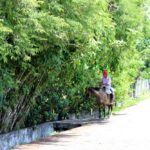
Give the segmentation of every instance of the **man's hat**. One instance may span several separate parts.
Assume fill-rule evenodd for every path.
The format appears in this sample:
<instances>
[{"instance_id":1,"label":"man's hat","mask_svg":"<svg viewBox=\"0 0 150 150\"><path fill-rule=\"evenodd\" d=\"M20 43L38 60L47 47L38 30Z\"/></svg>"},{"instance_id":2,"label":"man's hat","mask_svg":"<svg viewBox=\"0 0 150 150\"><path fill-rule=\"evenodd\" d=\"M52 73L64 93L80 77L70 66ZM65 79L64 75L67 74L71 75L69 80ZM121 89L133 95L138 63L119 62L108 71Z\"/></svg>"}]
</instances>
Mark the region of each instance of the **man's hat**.
<instances>
[{"instance_id":1,"label":"man's hat","mask_svg":"<svg viewBox=\"0 0 150 150\"><path fill-rule=\"evenodd\" d=\"M103 70L103 75L107 75L108 74L106 69Z\"/></svg>"}]
</instances>

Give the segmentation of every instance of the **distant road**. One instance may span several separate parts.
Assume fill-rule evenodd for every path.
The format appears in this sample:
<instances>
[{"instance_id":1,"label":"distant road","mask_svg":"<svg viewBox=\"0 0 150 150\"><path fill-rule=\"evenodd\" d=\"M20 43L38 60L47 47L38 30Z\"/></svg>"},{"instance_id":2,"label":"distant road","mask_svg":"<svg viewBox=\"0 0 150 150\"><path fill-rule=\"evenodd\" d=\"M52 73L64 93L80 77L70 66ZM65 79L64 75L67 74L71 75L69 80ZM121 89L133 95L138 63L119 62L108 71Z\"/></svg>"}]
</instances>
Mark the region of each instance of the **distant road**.
<instances>
[{"instance_id":1,"label":"distant road","mask_svg":"<svg viewBox=\"0 0 150 150\"><path fill-rule=\"evenodd\" d=\"M113 115L110 119L95 123L87 125L81 127L66 131L62 132L61 133L54 136L49 137L31 144L24 145L12 150L150 150L150 99L141 102L135 106L130 107L120 112Z\"/></svg>"}]
</instances>

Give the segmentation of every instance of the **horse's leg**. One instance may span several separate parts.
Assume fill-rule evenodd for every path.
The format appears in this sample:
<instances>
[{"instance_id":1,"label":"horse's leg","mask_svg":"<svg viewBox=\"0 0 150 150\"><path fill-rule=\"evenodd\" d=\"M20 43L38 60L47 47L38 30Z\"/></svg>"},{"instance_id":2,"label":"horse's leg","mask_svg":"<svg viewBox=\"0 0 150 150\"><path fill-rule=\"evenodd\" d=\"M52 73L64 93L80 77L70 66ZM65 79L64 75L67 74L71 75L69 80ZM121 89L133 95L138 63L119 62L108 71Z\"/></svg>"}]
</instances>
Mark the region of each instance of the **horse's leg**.
<instances>
[{"instance_id":1,"label":"horse's leg","mask_svg":"<svg viewBox=\"0 0 150 150\"><path fill-rule=\"evenodd\" d=\"M113 108L113 105L110 105L108 106L109 110L108 115L111 116Z\"/></svg>"},{"instance_id":2,"label":"horse's leg","mask_svg":"<svg viewBox=\"0 0 150 150\"><path fill-rule=\"evenodd\" d=\"M104 104L104 119L106 116L106 106Z\"/></svg>"},{"instance_id":3,"label":"horse's leg","mask_svg":"<svg viewBox=\"0 0 150 150\"><path fill-rule=\"evenodd\" d=\"M113 103L111 106L111 113L112 115L113 107Z\"/></svg>"},{"instance_id":4,"label":"horse's leg","mask_svg":"<svg viewBox=\"0 0 150 150\"><path fill-rule=\"evenodd\" d=\"M105 105L105 116L109 118L110 109L109 105Z\"/></svg>"},{"instance_id":5,"label":"horse's leg","mask_svg":"<svg viewBox=\"0 0 150 150\"><path fill-rule=\"evenodd\" d=\"M108 119L110 117L111 113L111 105L108 105Z\"/></svg>"},{"instance_id":6,"label":"horse's leg","mask_svg":"<svg viewBox=\"0 0 150 150\"><path fill-rule=\"evenodd\" d=\"M106 107L107 106L103 105L103 113L104 119L106 116Z\"/></svg>"},{"instance_id":7,"label":"horse's leg","mask_svg":"<svg viewBox=\"0 0 150 150\"><path fill-rule=\"evenodd\" d=\"M110 117L112 112L113 106L113 94L112 93L108 95L110 96L107 98L109 98L109 102L110 104L108 106L108 117Z\"/></svg>"},{"instance_id":8,"label":"horse's leg","mask_svg":"<svg viewBox=\"0 0 150 150\"><path fill-rule=\"evenodd\" d=\"M99 120L101 117L101 106L99 104Z\"/></svg>"}]
</instances>

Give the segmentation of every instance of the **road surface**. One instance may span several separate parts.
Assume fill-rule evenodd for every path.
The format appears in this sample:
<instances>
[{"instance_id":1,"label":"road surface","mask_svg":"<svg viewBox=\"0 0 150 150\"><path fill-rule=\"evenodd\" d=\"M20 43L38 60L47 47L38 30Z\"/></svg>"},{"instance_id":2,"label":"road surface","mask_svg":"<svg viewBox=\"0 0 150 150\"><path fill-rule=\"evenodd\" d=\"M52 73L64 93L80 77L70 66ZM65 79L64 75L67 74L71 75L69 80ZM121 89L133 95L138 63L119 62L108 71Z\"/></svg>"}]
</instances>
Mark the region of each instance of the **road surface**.
<instances>
[{"instance_id":1,"label":"road surface","mask_svg":"<svg viewBox=\"0 0 150 150\"><path fill-rule=\"evenodd\" d=\"M60 133L53 136L48 137L42 140L34 142L30 144L22 145L12 150L150 150L150 99L146 99L148 100L143 101L136 105L128 108L121 112L117 113L112 116L107 120L101 121L76 128L67 131L61 132Z\"/></svg>"}]
</instances>

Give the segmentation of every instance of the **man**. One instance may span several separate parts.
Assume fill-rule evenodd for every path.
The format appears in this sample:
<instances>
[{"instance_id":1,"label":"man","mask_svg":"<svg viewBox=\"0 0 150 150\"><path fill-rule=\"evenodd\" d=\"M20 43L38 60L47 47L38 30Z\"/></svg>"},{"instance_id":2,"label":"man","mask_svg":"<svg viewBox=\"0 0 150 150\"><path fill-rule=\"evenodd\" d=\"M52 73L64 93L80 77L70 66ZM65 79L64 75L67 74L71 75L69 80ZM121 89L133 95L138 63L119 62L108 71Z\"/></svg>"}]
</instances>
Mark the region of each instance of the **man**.
<instances>
[{"instance_id":1,"label":"man","mask_svg":"<svg viewBox=\"0 0 150 150\"><path fill-rule=\"evenodd\" d=\"M103 76L100 82L100 86L104 91L105 89L105 91L109 96L110 94L110 98L113 102L114 95L114 91L112 87L111 86L111 79L108 75L108 73L106 69L104 69L102 73L103 75Z\"/></svg>"}]
</instances>

